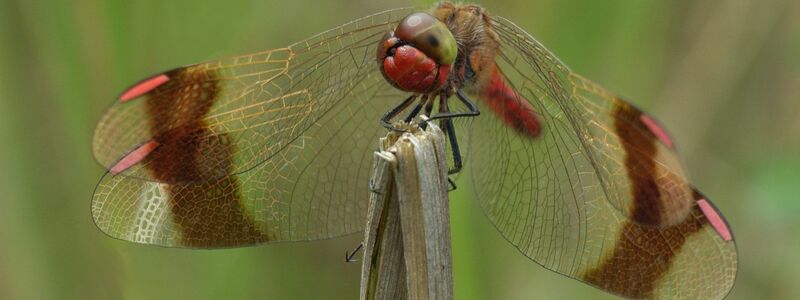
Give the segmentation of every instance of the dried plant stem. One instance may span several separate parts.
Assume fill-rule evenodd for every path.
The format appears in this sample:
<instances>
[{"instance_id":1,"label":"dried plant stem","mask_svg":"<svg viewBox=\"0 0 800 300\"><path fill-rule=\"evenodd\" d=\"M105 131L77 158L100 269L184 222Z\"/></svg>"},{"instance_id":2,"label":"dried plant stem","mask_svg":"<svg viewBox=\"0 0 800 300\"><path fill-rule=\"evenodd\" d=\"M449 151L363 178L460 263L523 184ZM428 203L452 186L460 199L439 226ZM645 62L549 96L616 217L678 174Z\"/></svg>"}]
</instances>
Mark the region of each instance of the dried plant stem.
<instances>
[{"instance_id":1,"label":"dried plant stem","mask_svg":"<svg viewBox=\"0 0 800 300\"><path fill-rule=\"evenodd\" d=\"M364 257L362 269L361 299L452 299L453 290L452 279L452 264L449 222L447 168L444 135L437 126L430 124L426 130L414 128L398 137L398 133L391 133L381 140L382 147L375 155L374 169L371 181L371 193L364 244Z\"/></svg>"}]
</instances>

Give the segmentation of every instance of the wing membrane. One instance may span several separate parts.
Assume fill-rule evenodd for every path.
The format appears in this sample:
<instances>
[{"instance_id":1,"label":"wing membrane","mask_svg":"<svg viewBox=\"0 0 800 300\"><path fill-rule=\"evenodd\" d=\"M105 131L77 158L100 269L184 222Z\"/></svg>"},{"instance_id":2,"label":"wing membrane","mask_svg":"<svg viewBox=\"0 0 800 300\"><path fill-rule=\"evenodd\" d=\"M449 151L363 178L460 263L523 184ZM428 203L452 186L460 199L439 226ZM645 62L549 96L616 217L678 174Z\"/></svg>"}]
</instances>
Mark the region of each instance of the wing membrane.
<instances>
[{"instance_id":1,"label":"wing membrane","mask_svg":"<svg viewBox=\"0 0 800 300\"><path fill-rule=\"evenodd\" d=\"M522 135L498 118L483 116L474 120L470 141L472 145L469 163L473 188L486 215L509 242L531 259L547 268L622 296L637 298L723 298L734 282L737 262L734 240L723 233L728 230L719 212L702 209L709 201L690 185L669 137L651 118L631 105L571 71L529 35L508 20L497 18L492 22L502 47L497 63L516 93L530 102L541 119L542 133L535 139Z\"/></svg>"},{"instance_id":2,"label":"wing membrane","mask_svg":"<svg viewBox=\"0 0 800 300\"><path fill-rule=\"evenodd\" d=\"M287 48L167 72L170 81L145 94L143 98L115 105L106 116L96 135L95 150L100 160L114 166L113 156L134 157L123 152L140 153L131 166L117 174L109 172L98 185L92 206L93 219L103 231L114 237L135 242L166 246L204 248L231 247L279 241L298 241L328 238L361 231L368 202L368 182L373 144L385 131L376 119L403 97L385 81L374 64L374 48L384 31L407 14L408 10L393 10L367 17ZM144 148L140 145L158 145L151 151L129 150Z\"/></svg>"},{"instance_id":3,"label":"wing membrane","mask_svg":"<svg viewBox=\"0 0 800 300\"><path fill-rule=\"evenodd\" d=\"M123 101L116 102L103 117L95 132L93 148L98 161L116 174L169 183L197 182L211 180L249 170L279 153L341 101L352 101L354 87L376 73L374 53L376 41L407 13L409 9L398 9L362 18L289 47L209 62L177 69L159 75L169 79L154 87L140 84L135 86L123 95ZM159 145L150 157L169 157L172 163L156 162L143 156L133 163L120 164L139 147L154 141ZM230 144L229 162L214 161L213 145L220 142ZM168 174L153 174L155 164L175 171ZM182 172L177 171L178 166L203 164L203 168L186 169ZM201 149L193 156L185 156L180 153L192 147ZM199 127L204 130L188 134L184 132L187 127ZM144 93L133 93L134 99L129 99L131 92L140 90Z\"/></svg>"}]
</instances>

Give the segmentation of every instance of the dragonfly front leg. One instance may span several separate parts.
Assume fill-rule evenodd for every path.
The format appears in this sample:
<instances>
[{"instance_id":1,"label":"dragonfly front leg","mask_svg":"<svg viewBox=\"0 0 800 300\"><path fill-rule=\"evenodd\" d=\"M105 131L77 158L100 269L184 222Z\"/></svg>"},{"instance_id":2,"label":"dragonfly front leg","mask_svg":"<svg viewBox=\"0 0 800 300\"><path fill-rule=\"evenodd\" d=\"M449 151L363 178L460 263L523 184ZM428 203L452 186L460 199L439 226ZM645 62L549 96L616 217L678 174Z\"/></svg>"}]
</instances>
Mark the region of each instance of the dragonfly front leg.
<instances>
[{"instance_id":1,"label":"dragonfly front leg","mask_svg":"<svg viewBox=\"0 0 800 300\"><path fill-rule=\"evenodd\" d=\"M402 102L400 104L384 114L384 115L381 119L381 125L386 128L393 131L404 131L404 130L394 127L391 120L399 114L409 106L416 100L417 96L416 94L410 96ZM417 108L413 110L417 112L417 114L422 104L418 104ZM411 120L406 120L407 122ZM410 117L413 118L413 116Z\"/></svg>"},{"instance_id":2,"label":"dragonfly front leg","mask_svg":"<svg viewBox=\"0 0 800 300\"><path fill-rule=\"evenodd\" d=\"M404 122L408 123L412 121L419 113L422 109L424 107L425 107L427 112L427 106L431 104L432 102L430 96L426 95L424 99L421 99L412 111L408 114L404 120ZM429 117L429 111L427 114Z\"/></svg>"}]
</instances>

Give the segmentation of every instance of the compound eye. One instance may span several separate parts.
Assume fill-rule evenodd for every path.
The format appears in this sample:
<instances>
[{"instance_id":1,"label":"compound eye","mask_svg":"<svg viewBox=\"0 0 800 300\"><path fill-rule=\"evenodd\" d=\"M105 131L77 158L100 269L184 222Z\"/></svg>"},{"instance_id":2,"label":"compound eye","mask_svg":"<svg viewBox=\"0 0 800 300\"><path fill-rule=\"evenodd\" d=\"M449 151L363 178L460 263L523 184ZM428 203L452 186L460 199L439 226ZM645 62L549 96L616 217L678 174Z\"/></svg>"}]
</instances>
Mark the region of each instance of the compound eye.
<instances>
[{"instance_id":1,"label":"compound eye","mask_svg":"<svg viewBox=\"0 0 800 300\"><path fill-rule=\"evenodd\" d=\"M433 59L439 64L448 65L453 63L457 55L457 44L455 39L446 25L430 14L424 13L414 13L403 19L397 27L395 31L396 37L412 45Z\"/></svg>"}]
</instances>

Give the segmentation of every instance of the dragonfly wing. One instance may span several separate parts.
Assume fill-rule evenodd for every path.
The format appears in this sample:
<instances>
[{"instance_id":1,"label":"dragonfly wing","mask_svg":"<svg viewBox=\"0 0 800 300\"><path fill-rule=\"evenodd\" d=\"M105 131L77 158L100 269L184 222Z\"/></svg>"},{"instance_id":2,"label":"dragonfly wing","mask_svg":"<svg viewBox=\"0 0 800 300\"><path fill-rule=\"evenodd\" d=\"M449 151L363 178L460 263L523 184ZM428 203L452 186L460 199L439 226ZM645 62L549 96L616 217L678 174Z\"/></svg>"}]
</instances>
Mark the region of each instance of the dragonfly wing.
<instances>
[{"instance_id":1,"label":"dragonfly wing","mask_svg":"<svg viewBox=\"0 0 800 300\"><path fill-rule=\"evenodd\" d=\"M196 182L215 179L249 170L277 155L341 102L353 101L353 91L365 78L376 75L375 50L377 41L408 13L410 9L397 9L359 19L288 47L204 63L176 69L151 77L128 89L105 114L95 131L93 149L96 159L112 173L166 183ZM215 153L217 144L227 144L229 153ZM218 161L221 154L228 161ZM188 148L195 152L190 155L186 154Z\"/></svg>"},{"instance_id":2,"label":"dragonfly wing","mask_svg":"<svg viewBox=\"0 0 800 300\"><path fill-rule=\"evenodd\" d=\"M368 205L370 168L377 139L385 133L376 118L403 99L401 93L387 84L374 64L374 46L391 23L407 15L406 10L381 13L355 22L294 46L307 49L295 51L277 78L255 84L225 80L225 88L240 83L243 87L225 97L203 97L215 94L214 89L204 89L205 79L209 77L208 64L166 73L170 80L182 86L151 90L141 102L157 102L131 109L121 107L135 102L121 104L109 114L119 117L132 116L130 121L106 117L106 122L115 122L119 127L101 124L94 144L101 154L112 153L107 148L130 152L119 160L129 165L124 171L106 173L95 191L92 212L96 225L111 236L140 243L179 247L207 248L230 247L280 241L298 241L328 238L360 231L364 225L364 217ZM184 113L156 111L159 117L154 120L147 109L173 108ZM244 72L244 67L231 66L213 73ZM261 58L289 53L285 50L273 50ZM152 134L149 128L163 128L167 134ZM321 59L299 59L312 52ZM137 145L128 150L118 144ZM257 67L246 74L259 72Z\"/></svg>"},{"instance_id":3,"label":"dragonfly wing","mask_svg":"<svg viewBox=\"0 0 800 300\"><path fill-rule=\"evenodd\" d=\"M735 243L723 217L704 196L690 185L671 142L663 129L639 110L572 72L533 38L508 20L496 18L493 22L502 49L497 64L515 93L528 100L540 118L541 132L534 138L524 135L495 116L476 118L472 127L470 166L473 189L486 215L506 239L532 260L549 269L619 295L634 298L722 298L729 292L735 279L737 263Z\"/></svg>"}]
</instances>

